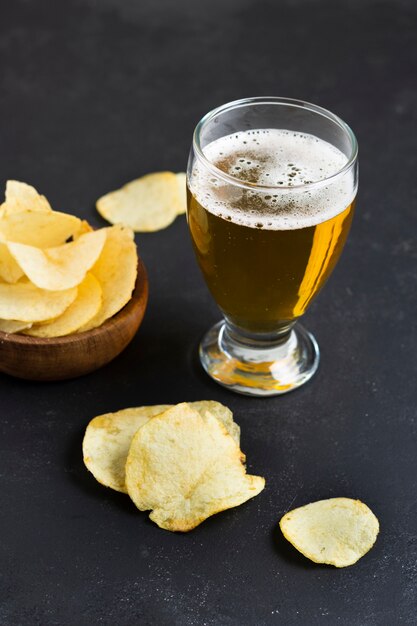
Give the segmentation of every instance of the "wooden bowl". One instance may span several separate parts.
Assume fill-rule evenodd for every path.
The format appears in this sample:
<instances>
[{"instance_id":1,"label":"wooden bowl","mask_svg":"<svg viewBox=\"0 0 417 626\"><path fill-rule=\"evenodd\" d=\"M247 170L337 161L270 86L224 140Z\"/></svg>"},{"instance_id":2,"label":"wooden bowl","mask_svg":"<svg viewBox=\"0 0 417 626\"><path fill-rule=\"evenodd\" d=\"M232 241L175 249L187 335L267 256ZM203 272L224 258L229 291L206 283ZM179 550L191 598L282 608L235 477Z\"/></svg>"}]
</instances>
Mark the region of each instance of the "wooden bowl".
<instances>
[{"instance_id":1,"label":"wooden bowl","mask_svg":"<svg viewBox=\"0 0 417 626\"><path fill-rule=\"evenodd\" d=\"M108 363L121 353L134 337L143 319L148 299L148 280L143 262L139 258L137 282L131 299L121 311L98 327L82 333L55 338L39 338L15 334L6 334L0 331L0 372L24 379L42 381L53 381L74 378L91 372Z\"/></svg>"}]
</instances>

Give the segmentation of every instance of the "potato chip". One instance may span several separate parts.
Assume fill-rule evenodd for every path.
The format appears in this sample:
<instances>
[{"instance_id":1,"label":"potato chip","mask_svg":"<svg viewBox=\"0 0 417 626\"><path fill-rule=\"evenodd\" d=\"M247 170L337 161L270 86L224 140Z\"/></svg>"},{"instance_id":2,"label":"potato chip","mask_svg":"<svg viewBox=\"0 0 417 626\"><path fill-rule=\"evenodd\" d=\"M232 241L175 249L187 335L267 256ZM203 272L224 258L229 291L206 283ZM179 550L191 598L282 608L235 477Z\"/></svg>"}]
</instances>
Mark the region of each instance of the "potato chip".
<instances>
[{"instance_id":1,"label":"potato chip","mask_svg":"<svg viewBox=\"0 0 417 626\"><path fill-rule=\"evenodd\" d=\"M0 242L0 279L6 282L11 283L16 283L24 274L23 270L19 266L14 258L9 251L5 243Z\"/></svg>"},{"instance_id":2,"label":"potato chip","mask_svg":"<svg viewBox=\"0 0 417 626\"><path fill-rule=\"evenodd\" d=\"M332 565L336 567L344 567L354 564L371 549L375 542L379 531L379 524L377 518L367 506L360 501L347 498L332 498L311 503L291 511L283 516L279 524L284 537L300 552L309 559L317 563L322 563Z\"/></svg>"},{"instance_id":3,"label":"potato chip","mask_svg":"<svg viewBox=\"0 0 417 626\"><path fill-rule=\"evenodd\" d=\"M80 226L79 231L74 235L74 239L78 238L82 235L86 233L94 231L90 224L86 220L82 220Z\"/></svg>"},{"instance_id":4,"label":"potato chip","mask_svg":"<svg viewBox=\"0 0 417 626\"><path fill-rule=\"evenodd\" d=\"M0 331L9 334L17 333L23 330L30 328L32 325L31 323L14 320L6 320L0 319Z\"/></svg>"},{"instance_id":5,"label":"potato chip","mask_svg":"<svg viewBox=\"0 0 417 626\"><path fill-rule=\"evenodd\" d=\"M178 214L182 212L183 205L179 195L179 187L176 175L171 172L159 172L146 175L127 184L120 189L109 193L99 199L96 204L98 212L108 221L113 224L122 224L129 227L138 232L147 232L160 230L170 225Z\"/></svg>"},{"instance_id":6,"label":"potato chip","mask_svg":"<svg viewBox=\"0 0 417 626\"><path fill-rule=\"evenodd\" d=\"M214 401L197 401L188 403L190 407L197 411L204 419L208 413L215 417L222 423L237 445L240 446L240 427L233 419L233 413L229 408L218 402ZM244 461L244 454L243 459Z\"/></svg>"},{"instance_id":7,"label":"potato chip","mask_svg":"<svg viewBox=\"0 0 417 626\"><path fill-rule=\"evenodd\" d=\"M179 204L178 215L186 213L187 207L187 195L186 178L186 174L182 172L176 174L177 180L179 199Z\"/></svg>"},{"instance_id":8,"label":"potato chip","mask_svg":"<svg viewBox=\"0 0 417 626\"><path fill-rule=\"evenodd\" d=\"M87 427L83 443L83 449L84 463L98 481L102 484L118 491L128 493L125 484L125 466L131 442L136 431L150 419L171 407L173 405L157 405L134 408L130 408L99 416L90 421ZM240 442L240 428L233 420L233 415L227 407L214 401L189 402L190 407L197 411L204 419L208 412L221 421L238 446Z\"/></svg>"},{"instance_id":9,"label":"potato chip","mask_svg":"<svg viewBox=\"0 0 417 626\"><path fill-rule=\"evenodd\" d=\"M70 306L59 316L47 323L35 325L23 333L32 336L45 338L65 336L76 331L82 326L95 316L100 308L102 300L101 295L101 288L99 282L91 273L88 273L78 287L78 293L76 298Z\"/></svg>"},{"instance_id":10,"label":"potato chip","mask_svg":"<svg viewBox=\"0 0 417 626\"><path fill-rule=\"evenodd\" d=\"M39 288L54 291L65 290L78 285L84 278L87 272L98 258L103 248L106 238L106 229L83 234L77 240L57 247L42 249L18 243L7 243L8 249L27 276Z\"/></svg>"},{"instance_id":11,"label":"potato chip","mask_svg":"<svg viewBox=\"0 0 417 626\"><path fill-rule=\"evenodd\" d=\"M150 517L160 527L168 530L185 532L194 528L210 516L229 508L237 506L260 493L264 487L265 480L258 476L246 475L240 456L239 448L221 423L209 413L204 419L199 413L184 403L171 408L150 420L139 429L133 439L126 464L126 485L129 495L140 510L152 510Z\"/></svg>"},{"instance_id":12,"label":"potato chip","mask_svg":"<svg viewBox=\"0 0 417 626\"><path fill-rule=\"evenodd\" d=\"M40 289L27 280L22 280L15 284L0 283L0 319L9 320L20 320L26 322L36 322L48 320L62 314L70 305L75 299L77 295L77 287L59 291L52 291Z\"/></svg>"},{"instance_id":13,"label":"potato chip","mask_svg":"<svg viewBox=\"0 0 417 626\"><path fill-rule=\"evenodd\" d=\"M72 239L80 231L82 224L80 219L74 216L63 213L51 211L51 212L27 210L23 210L16 213L12 213L3 217L0 221L0 241L4 241L24 244L41 248L47 248L59 246Z\"/></svg>"},{"instance_id":14,"label":"potato chip","mask_svg":"<svg viewBox=\"0 0 417 626\"><path fill-rule=\"evenodd\" d=\"M80 329L80 332L99 326L106 320L114 315L124 307L131 298L136 283L138 258L132 231L121 226L115 226L102 230L107 234L106 241L100 256L91 270L99 282L102 289L102 305L96 316Z\"/></svg>"},{"instance_id":15,"label":"potato chip","mask_svg":"<svg viewBox=\"0 0 417 626\"><path fill-rule=\"evenodd\" d=\"M125 486L125 464L133 437L137 430L150 419L168 409L171 405L155 405L135 408L130 408L98 416L91 420L87 427L83 442L83 456L85 465L94 476L98 482L117 491L127 493Z\"/></svg>"},{"instance_id":16,"label":"potato chip","mask_svg":"<svg viewBox=\"0 0 417 626\"><path fill-rule=\"evenodd\" d=\"M7 215L12 213L16 213L20 211L30 210L35 211L50 211L52 210L49 203L45 197L39 194L35 188L25 183L12 180L6 182L5 202L0 207L2 215Z\"/></svg>"}]
</instances>

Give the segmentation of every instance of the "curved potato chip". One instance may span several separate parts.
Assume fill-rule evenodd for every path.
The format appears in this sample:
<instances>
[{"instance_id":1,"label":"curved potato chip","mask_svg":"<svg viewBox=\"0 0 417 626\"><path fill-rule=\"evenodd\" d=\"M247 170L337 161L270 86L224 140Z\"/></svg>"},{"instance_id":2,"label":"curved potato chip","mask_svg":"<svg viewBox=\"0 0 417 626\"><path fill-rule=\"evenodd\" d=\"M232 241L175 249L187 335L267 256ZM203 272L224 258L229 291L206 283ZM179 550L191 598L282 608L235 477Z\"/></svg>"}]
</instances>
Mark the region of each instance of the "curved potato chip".
<instances>
[{"instance_id":1,"label":"curved potato chip","mask_svg":"<svg viewBox=\"0 0 417 626\"><path fill-rule=\"evenodd\" d=\"M178 214L182 212L182 205L180 200L176 175L171 172L157 172L148 174L125 185L120 189L109 193L99 199L96 204L97 210L103 218L113 224L122 224L129 227L138 232L148 232L160 230L170 225Z\"/></svg>"},{"instance_id":2,"label":"curved potato chip","mask_svg":"<svg viewBox=\"0 0 417 626\"><path fill-rule=\"evenodd\" d=\"M91 271L99 282L102 289L102 305L95 317L78 330L82 332L100 326L103 322L114 315L124 307L131 298L136 283L138 257L132 231L121 226L115 226L102 230L108 234L103 249Z\"/></svg>"},{"instance_id":3,"label":"curved potato chip","mask_svg":"<svg viewBox=\"0 0 417 626\"><path fill-rule=\"evenodd\" d=\"M79 231L74 235L74 239L78 238L82 235L86 233L94 231L93 230L93 229L90 225L87 220L82 220L80 226Z\"/></svg>"},{"instance_id":4,"label":"curved potato chip","mask_svg":"<svg viewBox=\"0 0 417 626\"><path fill-rule=\"evenodd\" d=\"M22 281L12 285L8 284L0 283L0 318L6 320L20 320L26 322L36 322L48 320L62 314L70 305L75 299L77 295L77 287L59 291L52 291L40 289L28 281Z\"/></svg>"},{"instance_id":5,"label":"curved potato chip","mask_svg":"<svg viewBox=\"0 0 417 626\"><path fill-rule=\"evenodd\" d=\"M18 243L7 243L8 249L24 272L34 284L40 288L54 291L65 290L80 284L87 272L98 258L103 248L106 237L106 229L85 233L74 241L57 247L42 249Z\"/></svg>"},{"instance_id":6,"label":"curved potato chip","mask_svg":"<svg viewBox=\"0 0 417 626\"><path fill-rule=\"evenodd\" d=\"M187 207L187 191L186 178L186 174L182 172L176 174L178 189L179 198L179 202L178 215L186 213Z\"/></svg>"},{"instance_id":7,"label":"curved potato chip","mask_svg":"<svg viewBox=\"0 0 417 626\"><path fill-rule=\"evenodd\" d=\"M125 464L133 437L137 430L150 419L168 409L172 405L155 405L135 408L130 408L98 416L91 420L87 427L83 441L83 459L87 468L94 476L98 482L117 491L127 493L125 486Z\"/></svg>"},{"instance_id":8,"label":"curved potato chip","mask_svg":"<svg viewBox=\"0 0 417 626\"><path fill-rule=\"evenodd\" d=\"M6 184L5 201L1 206L2 214L6 215L26 210L39 211L45 211L47 212L52 210L48 201L43 195L40 195L34 187L25 183L13 180L8 180Z\"/></svg>"},{"instance_id":9,"label":"curved potato chip","mask_svg":"<svg viewBox=\"0 0 417 626\"><path fill-rule=\"evenodd\" d=\"M129 450L133 437L137 430L153 417L172 407L172 405L157 405L126 409L98 416L91 420L87 427L83 442L83 453L85 465L94 476L99 483L121 492L128 493L125 484L125 466ZM202 401L198 402L187 403L190 407L198 411L204 419L208 412L222 422L237 444L240 445L240 428L233 420L233 415L227 407L215 401Z\"/></svg>"},{"instance_id":10,"label":"curved potato chip","mask_svg":"<svg viewBox=\"0 0 417 626\"><path fill-rule=\"evenodd\" d=\"M30 328L32 325L31 323L14 320L6 320L0 319L0 331L9 334L17 333L23 330Z\"/></svg>"},{"instance_id":11,"label":"curved potato chip","mask_svg":"<svg viewBox=\"0 0 417 626\"><path fill-rule=\"evenodd\" d=\"M5 243L0 242L0 279L8 283L16 283L24 274L23 270L19 266L14 258L9 251Z\"/></svg>"},{"instance_id":12,"label":"curved potato chip","mask_svg":"<svg viewBox=\"0 0 417 626\"><path fill-rule=\"evenodd\" d=\"M171 408L150 420L139 429L133 439L126 464L126 485L129 495L140 510L152 510L150 517L160 527L168 530L185 532L194 528L210 516L229 508L237 506L260 493L265 485L264 479L258 476L246 475L240 456L239 448L217 419L209 414L203 419L199 413L184 403Z\"/></svg>"},{"instance_id":13,"label":"curved potato chip","mask_svg":"<svg viewBox=\"0 0 417 626\"><path fill-rule=\"evenodd\" d=\"M367 506L360 501L347 498L333 498L315 502L293 510L283 516L279 524L284 537L300 552L309 559L317 563L322 563L332 565L336 567L344 567L354 564L371 549L375 542L379 531L379 524L377 518Z\"/></svg>"},{"instance_id":14,"label":"curved potato chip","mask_svg":"<svg viewBox=\"0 0 417 626\"><path fill-rule=\"evenodd\" d=\"M222 423L237 445L240 446L240 427L233 419L233 413L228 407L216 401L197 401L188 403L190 407L197 411L204 419L208 413L217 418ZM244 454L243 456L243 462L244 460Z\"/></svg>"},{"instance_id":15,"label":"curved potato chip","mask_svg":"<svg viewBox=\"0 0 417 626\"><path fill-rule=\"evenodd\" d=\"M24 244L41 248L48 248L58 246L64 244L68 239L73 238L79 231L81 227L81 220L74 216L63 213L51 211L50 212L29 210L23 210L17 213L12 213L3 217L0 221L0 240L4 241Z\"/></svg>"},{"instance_id":16,"label":"curved potato chip","mask_svg":"<svg viewBox=\"0 0 417 626\"><path fill-rule=\"evenodd\" d=\"M88 273L78 287L78 293L76 298L70 306L58 317L45 324L35 325L24 333L31 336L47 338L67 335L76 331L95 316L101 305L101 288L99 283L91 273Z\"/></svg>"}]
</instances>

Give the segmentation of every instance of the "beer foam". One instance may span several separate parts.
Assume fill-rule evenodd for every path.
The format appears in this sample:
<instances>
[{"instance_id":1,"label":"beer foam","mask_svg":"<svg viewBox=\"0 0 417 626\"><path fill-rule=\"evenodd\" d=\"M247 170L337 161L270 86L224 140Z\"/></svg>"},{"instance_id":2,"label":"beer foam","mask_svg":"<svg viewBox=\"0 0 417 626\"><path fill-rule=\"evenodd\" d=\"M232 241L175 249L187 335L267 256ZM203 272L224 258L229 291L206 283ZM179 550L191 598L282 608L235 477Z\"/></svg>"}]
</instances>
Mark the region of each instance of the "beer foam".
<instances>
[{"instance_id":1,"label":"beer foam","mask_svg":"<svg viewBox=\"0 0 417 626\"><path fill-rule=\"evenodd\" d=\"M204 147L203 152L207 159L219 169L241 182L272 188L267 190L251 189L228 182L205 168L204 164L196 159L190 182L190 190L202 206L215 215L241 225L272 230L296 229L315 225L332 218L344 210L353 201L356 191L352 169L335 180L329 180L316 188L302 188L303 185L324 181L340 171L348 161L346 155L329 143L313 135L282 129L261 129L240 132L217 139Z\"/></svg>"}]
</instances>

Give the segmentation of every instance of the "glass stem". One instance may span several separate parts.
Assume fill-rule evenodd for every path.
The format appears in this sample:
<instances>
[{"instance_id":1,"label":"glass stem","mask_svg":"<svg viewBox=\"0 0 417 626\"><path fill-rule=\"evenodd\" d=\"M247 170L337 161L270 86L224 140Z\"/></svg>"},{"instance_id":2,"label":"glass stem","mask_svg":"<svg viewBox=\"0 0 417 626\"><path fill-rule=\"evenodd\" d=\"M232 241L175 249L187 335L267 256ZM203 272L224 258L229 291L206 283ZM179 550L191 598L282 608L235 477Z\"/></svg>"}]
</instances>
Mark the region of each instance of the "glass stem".
<instances>
[{"instance_id":1,"label":"glass stem","mask_svg":"<svg viewBox=\"0 0 417 626\"><path fill-rule=\"evenodd\" d=\"M223 336L226 343L231 342L235 344L239 344L243 347L251 348L259 350L263 348L266 349L280 346L286 343L290 336L291 332L296 320L281 323L277 329L272 332L264 333L254 333L235 325L225 316L225 324Z\"/></svg>"}]
</instances>

